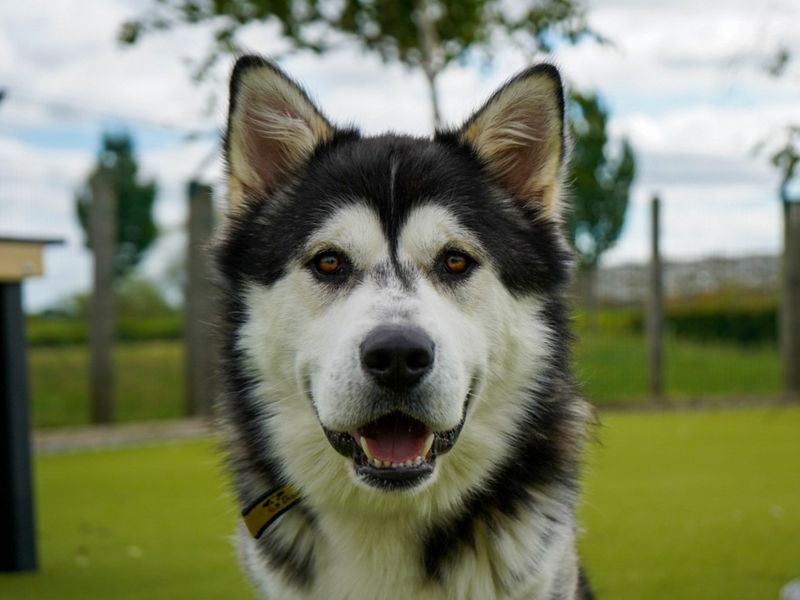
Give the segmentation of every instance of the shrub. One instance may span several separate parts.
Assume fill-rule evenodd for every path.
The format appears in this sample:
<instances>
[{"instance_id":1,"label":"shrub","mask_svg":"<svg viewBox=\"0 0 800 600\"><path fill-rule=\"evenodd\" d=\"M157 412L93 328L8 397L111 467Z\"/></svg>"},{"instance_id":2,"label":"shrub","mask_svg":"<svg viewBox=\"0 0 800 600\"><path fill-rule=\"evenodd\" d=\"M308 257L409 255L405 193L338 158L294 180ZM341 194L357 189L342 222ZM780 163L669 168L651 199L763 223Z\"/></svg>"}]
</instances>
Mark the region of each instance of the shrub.
<instances>
[{"instance_id":1,"label":"shrub","mask_svg":"<svg viewBox=\"0 0 800 600\"><path fill-rule=\"evenodd\" d=\"M740 308L722 308L715 310L691 309L682 307L668 310L666 316L666 329L677 336L707 341L731 341L742 345L775 344L777 340L777 308L746 309Z\"/></svg>"},{"instance_id":2,"label":"shrub","mask_svg":"<svg viewBox=\"0 0 800 600\"><path fill-rule=\"evenodd\" d=\"M665 311L665 327L667 332L683 338L704 341L730 342L742 345L777 344L778 312L777 299L772 295L729 290L691 298L668 301ZM636 333L643 333L646 316L641 308L629 319L631 330Z\"/></svg>"},{"instance_id":3,"label":"shrub","mask_svg":"<svg viewBox=\"0 0 800 600\"><path fill-rule=\"evenodd\" d=\"M57 346L88 343L88 324L85 319L36 315L27 317L27 334L28 344L32 346ZM183 319L181 313L174 313L150 316L123 316L118 318L116 324L116 339L120 341L136 341L177 339L181 337L183 332Z\"/></svg>"}]
</instances>

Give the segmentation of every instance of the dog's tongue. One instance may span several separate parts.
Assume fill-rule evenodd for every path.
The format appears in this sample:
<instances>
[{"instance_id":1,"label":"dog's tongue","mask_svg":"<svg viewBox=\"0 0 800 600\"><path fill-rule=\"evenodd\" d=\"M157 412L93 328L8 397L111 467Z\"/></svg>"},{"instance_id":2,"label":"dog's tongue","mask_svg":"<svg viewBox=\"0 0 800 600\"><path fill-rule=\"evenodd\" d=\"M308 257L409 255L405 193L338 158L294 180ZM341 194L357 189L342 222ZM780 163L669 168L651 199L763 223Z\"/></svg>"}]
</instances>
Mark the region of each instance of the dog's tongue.
<instances>
[{"instance_id":1,"label":"dog's tongue","mask_svg":"<svg viewBox=\"0 0 800 600\"><path fill-rule=\"evenodd\" d=\"M362 428L360 432L366 442L370 452L376 459L386 462L400 463L415 459L423 452L429 432L426 426L418 421L402 415L393 414L382 418Z\"/></svg>"}]
</instances>

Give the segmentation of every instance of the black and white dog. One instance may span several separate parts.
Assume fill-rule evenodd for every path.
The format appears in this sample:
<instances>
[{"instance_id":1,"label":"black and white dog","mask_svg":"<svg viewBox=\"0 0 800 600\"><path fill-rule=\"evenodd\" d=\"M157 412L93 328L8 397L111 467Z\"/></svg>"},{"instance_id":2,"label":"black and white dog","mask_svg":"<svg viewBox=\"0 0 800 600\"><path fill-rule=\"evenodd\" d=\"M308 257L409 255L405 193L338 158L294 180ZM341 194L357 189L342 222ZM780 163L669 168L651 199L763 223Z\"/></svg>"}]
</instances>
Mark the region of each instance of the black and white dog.
<instances>
[{"instance_id":1,"label":"black and white dog","mask_svg":"<svg viewBox=\"0 0 800 600\"><path fill-rule=\"evenodd\" d=\"M590 411L576 395L570 373L570 336L563 298L571 258L560 227L560 182L565 164L564 99L560 75L550 64L531 67L503 86L459 129L437 132L432 139L389 134L375 137L332 125L297 85L269 61L249 55L240 59L233 70L225 150L229 171L229 218L214 248L222 289L225 396L221 404L228 456L244 518L238 541L242 562L256 586L267 598L398 599L589 598L575 550L578 466Z\"/></svg>"}]
</instances>

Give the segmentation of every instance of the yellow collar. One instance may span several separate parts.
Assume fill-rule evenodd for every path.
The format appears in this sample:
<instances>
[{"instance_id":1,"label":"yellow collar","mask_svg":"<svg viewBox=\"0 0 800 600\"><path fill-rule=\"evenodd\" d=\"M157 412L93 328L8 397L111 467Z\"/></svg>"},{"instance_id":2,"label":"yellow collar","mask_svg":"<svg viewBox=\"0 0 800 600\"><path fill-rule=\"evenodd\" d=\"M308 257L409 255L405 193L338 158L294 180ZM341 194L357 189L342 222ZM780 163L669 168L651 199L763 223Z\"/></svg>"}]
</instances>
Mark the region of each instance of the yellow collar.
<instances>
[{"instance_id":1,"label":"yellow collar","mask_svg":"<svg viewBox=\"0 0 800 600\"><path fill-rule=\"evenodd\" d=\"M272 490L263 495L241 514L251 535L256 539L281 515L300 501L300 494L292 487L287 485Z\"/></svg>"}]
</instances>

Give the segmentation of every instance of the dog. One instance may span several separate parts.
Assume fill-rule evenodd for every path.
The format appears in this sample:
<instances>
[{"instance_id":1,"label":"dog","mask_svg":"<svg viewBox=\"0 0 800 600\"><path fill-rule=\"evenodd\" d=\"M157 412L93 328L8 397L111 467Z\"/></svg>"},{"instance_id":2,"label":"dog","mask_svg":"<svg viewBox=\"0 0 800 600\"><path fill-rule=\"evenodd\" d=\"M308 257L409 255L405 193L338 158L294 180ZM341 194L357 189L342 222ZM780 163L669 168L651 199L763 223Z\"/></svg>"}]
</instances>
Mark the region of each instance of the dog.
<instances>
[{"instance_id":1,"label":"dog","mask_svg":"<svg viewBox=\"0 0 800 600\"><path fill-rule=\"evenodd\" d=\"M268 599L585 599L591 596L575 550L579 467L591 411L577 394L570 371L570 327L564 297L573 259L562 230L562 184L568 152L563 85L556 67L546 64L531 67L506 83L460 127L423 138L391 134L367 137L355 129L334 126L294 81L267 59L244 55L233 67L224 151L228 169L228 215L212 251L219 276L224 392L220 407L225 449L243 519L236 540L241 563L257 589Z\"/></svg>"}]
</instances>

